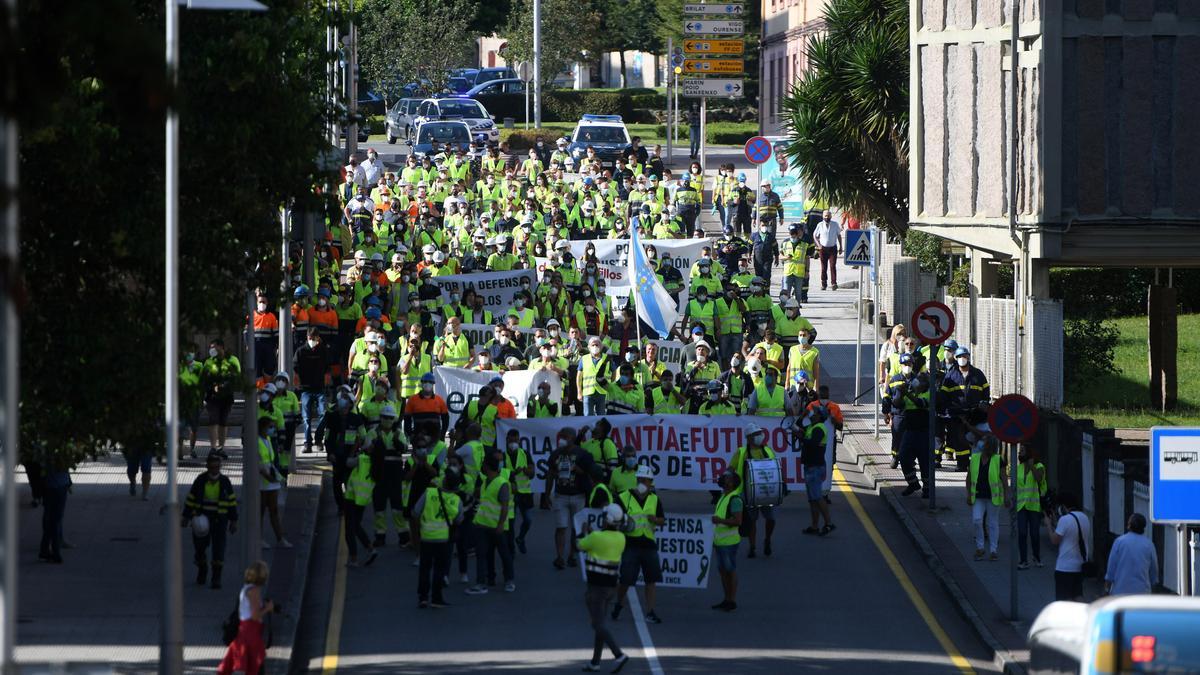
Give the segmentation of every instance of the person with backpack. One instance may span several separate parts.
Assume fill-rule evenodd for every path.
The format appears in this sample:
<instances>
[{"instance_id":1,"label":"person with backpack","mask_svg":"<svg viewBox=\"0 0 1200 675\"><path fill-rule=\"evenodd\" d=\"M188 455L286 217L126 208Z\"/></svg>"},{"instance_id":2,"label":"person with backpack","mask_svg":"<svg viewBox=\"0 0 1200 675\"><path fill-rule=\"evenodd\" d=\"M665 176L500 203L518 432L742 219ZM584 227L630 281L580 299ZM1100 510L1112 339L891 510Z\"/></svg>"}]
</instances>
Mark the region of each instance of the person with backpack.
<instances>
[{"instance_id":1,"label":"person with backpack","mask_svg":"<svg viewBox=\"0 0 1200 675\"><path fill-rule=\"evenodd\" d=\"M218 675L231 675L236 672L248 675L256 675L263 671L266 657L266 644L264 640L264 617L277 610L273 601L263 598L269 575L269 568L266 562L260 560L249 566L244 573L244 584L240 592L236 613L228 618L223 626L224 636L228 645L227 650L217 669ZM237 630L234 637L230 634L235 625Z\"/></svg>"},{"instance_id":2,"label":"person with backpack","mask_svg":"<svg viewBox=\"0 0 1200 675\"><path fill-rule=\"evenodd\" d=\"M1091 535L1091 523L1087 515L1080 509L1078 501L1074 495L1063 492L1058 497L1059 505L1056 511L1057 521L1047 512L1045 519L1051 544L1059 548L1055 566L1055 600L1080 600L1083 596L1083 579L1093 572L1088 543Z\"/></svg>"}]
</instances>

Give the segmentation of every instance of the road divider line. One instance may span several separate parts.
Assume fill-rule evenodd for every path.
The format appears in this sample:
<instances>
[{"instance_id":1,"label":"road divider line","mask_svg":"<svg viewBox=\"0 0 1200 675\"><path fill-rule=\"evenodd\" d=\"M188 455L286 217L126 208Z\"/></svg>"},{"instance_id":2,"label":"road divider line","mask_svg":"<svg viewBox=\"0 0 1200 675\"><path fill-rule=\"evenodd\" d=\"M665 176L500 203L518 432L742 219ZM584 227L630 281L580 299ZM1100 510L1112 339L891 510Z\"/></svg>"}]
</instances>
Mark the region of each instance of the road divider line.
<instances>
[{"instance_id":1,"label":"road divider line","mask_svg":"<svg viewBox=\"0 0 1200 675\"><path fill-rule=\"evenodd\" d=\"M633 617L639 638L642 644L642 650L652 675L663 675L664 673L659 662L657 652L649 632L635 587L630 587L627 592L629 610Z\"/></svg>"},{"instance_id":2,"label":"road divider line","mask_svg":"<svg viewBox=\"0 0 1200 675\"><path fill-rule=\"evenodd\" d=\"M329 617L325 639L325 652L322 662L322 675L333 675L338 669L339 657L338 653L344 613L348 555L348 550L344 536L344 521L339 518L338 539L338 552L336 558L336 565Z\"/></svg>"},{"instance_id":3,"label":"road divider line","mask_svg":"<svg viewBox=\"0 0 1200 675\"><path fill-rule=\"evenodd\" d=\"M894 576L899 582L912 603L952 663L961 673L974 675L974 669L953 643L913 584L901 565L884 540L839 469L834 466L834 483L838 490L844 493L851 508Z\"/></svg>"}]
</instances>

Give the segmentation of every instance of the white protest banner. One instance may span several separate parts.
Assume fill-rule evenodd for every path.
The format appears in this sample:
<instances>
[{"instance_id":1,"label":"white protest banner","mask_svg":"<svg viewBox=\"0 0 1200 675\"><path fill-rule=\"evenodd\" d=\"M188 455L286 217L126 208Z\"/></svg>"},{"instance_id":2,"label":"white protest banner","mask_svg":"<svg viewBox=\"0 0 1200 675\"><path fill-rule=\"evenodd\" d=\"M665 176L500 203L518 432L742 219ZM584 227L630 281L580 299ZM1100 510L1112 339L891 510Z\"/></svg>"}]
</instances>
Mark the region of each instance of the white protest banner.
<instances>
[{"instance_id":1,"label":"white protest banner","mask_svg":"<svg viewBox=\"0 0 1200 675\"><path fill-rule=\"evenodd\" d=\"M535 394L542 380L549 382L551 387L550 400L559 403L562 397L561 379L554 373L544 370L516 370L501 374L497 371L475 371L470 369L445 366L436 366L433 370L435 378L435 393L443 397L448 406L451 428L471 400L478 398L478 391L499 374L504 381L504 395L513 405L519 418L525 416L528 399Z\"/></svg>"},{"instance_id":2,"label":"white protest banner","mask_svg":"<svg viewBox=\"0 0 1200 675\"><path fill-rule=\"evenodd\" d=\"M490 272L479 274L436 276L429 279L441 288L443 302L450 303L450 293L457 292L461 295L468 289L473 289L483 300L484 307L497 315L505 314L512 305L515 295L522 290L522 280L529 280L531 294L537 287L537 270L515 270L503 272Z\"/></svg>"},{"instance_id":3,"label":"white protest banner","mask_svg":"<svg viewBox=\"0 0 1200 675\"><path fill-rule=\"evenodd\" d=\"M666 415L629 414L604 416L612 425L610 437L618 447L630 445L638 449L640 461L654 469L656 489L714 490L714 480L726 470L736 450L745 444L744 427L753 422L767 433L766 445L772 448L779 458L783 482L794 492L800 491L804 483L799 446L793 447L790 425L793 418L747 416ZM497 420L497 436L503 439L509 429L518 429L521 444L534 458L538 471L534 486L535 491L542 491L549 453L555 448L557 432L568 426L577 430L585 426L593 429L600 416L585 417ZM832 445L826 448L826 470L823 480L823 491L831 489Z\"/></svg>"},{"instance_id":4,"label":"white protest banner","mask_svg":"<svg viewBox=\"0 0 1200 675\"><path fill-rule=\"evenodd\" d=\"M629 297L628 265L629 239L571 240L572 254L578 259L582 259L589 244L594 246L596 257L599 262L601 277L607 280L607 294L616 297ZM660 256L669 255L672 266L679 270L683 279L684 287L688 287L691 266L699 259L703 248L711 245L711 240L707 238L688 239L642 240L644 246L654 246Z\"/></svg>"},{"instance_id":5,"label":"white protest banner","mask_svg":"<svg viewBox=\"0 0 1200 675\"><path fill-rule=\"evenodd\" d=\"M702 589L708 587L708 574L711 567L712 525L710 516L664 513L665 524L656 528L655 535L662 575L662 579L657 585L662 587ZM582 532L585 522L593 530L600 529L600 509L587 508L577 512L574 518L575 532ZM586 581L585 559L586 554L580 552L580 571ZM638 585L644 586L644 580L639 574Z\"/></svg>"},{"instance_id":6,"label":"white protest banner","mask_svg":"<svg viewBox=\"0 0 1200 675\"><path fill-rule=\"evenodd\" d=\"M651 339L648 343L656 345L658 349L657 358L666 368L677 375L681 373L684 359L683 354L684 344L679 341Z\"/></svg>"}]
</instances>

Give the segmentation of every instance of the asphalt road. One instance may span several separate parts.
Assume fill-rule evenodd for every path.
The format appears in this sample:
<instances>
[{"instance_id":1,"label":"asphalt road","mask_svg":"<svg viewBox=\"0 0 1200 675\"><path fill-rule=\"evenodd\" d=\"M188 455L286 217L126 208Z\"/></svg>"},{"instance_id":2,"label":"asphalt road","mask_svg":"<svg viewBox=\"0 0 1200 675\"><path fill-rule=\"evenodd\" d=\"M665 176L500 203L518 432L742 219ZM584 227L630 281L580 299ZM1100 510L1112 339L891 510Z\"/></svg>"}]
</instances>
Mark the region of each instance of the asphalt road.
<instances>
[{"instance_id":1,"label":"asphalt road","mask_svg":"<svg viewBox=\"0 0 1200 675\"><path fill-rule=\"evenodd\" d=\"M659 590L658 608L663 624L646 626L644 640L628 609L614 626L615 639L633 657L622 673L732 672L947 673L992 671L990 655L968 630L882 500L860 486L853 465L843 464L832 497L837 530L824 539L800 534L809 517L802 495L793 494L780 512L772 558L747 559L744 544L738 561L739 609L731 614L710 610L720 598L719 581L712 581L707 590ZM453 562L447 609L417 609L415 554L391 544L371 568L326 567L325 577L314 575L310 583L329 600L329 624L309 627L309 635L326 634L324 650L308 644L311 672L376 673L471 673L505 669L527 672L563 672L576 670L590 658L591 634L582 598L585 586L577 569L554 570L551 513L538 510L529 539L529 554L516 557L517 590L510 594L498 587L486 596L465 596ZM668 491L661 496L669 512L711 513L706 494Z\"/></svg>"}]
</instances>

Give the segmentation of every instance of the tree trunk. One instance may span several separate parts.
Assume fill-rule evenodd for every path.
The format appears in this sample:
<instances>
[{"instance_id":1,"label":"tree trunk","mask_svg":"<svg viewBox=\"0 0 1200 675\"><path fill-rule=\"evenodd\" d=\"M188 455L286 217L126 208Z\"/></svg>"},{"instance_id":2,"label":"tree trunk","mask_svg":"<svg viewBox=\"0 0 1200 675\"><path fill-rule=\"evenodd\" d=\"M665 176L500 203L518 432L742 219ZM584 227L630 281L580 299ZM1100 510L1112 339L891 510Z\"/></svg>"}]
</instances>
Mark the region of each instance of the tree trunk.
<instances>
[{"instance_id":1,"label":"tree trunk","mask_svg":"<svg viewBox=\"0 0 1200 675\"><path fill-rule=\"evenodd\" d=\"M619 51L620 73L620 88L626 88L626 63L625 50Z\"/></svg>"}]
</instances>

